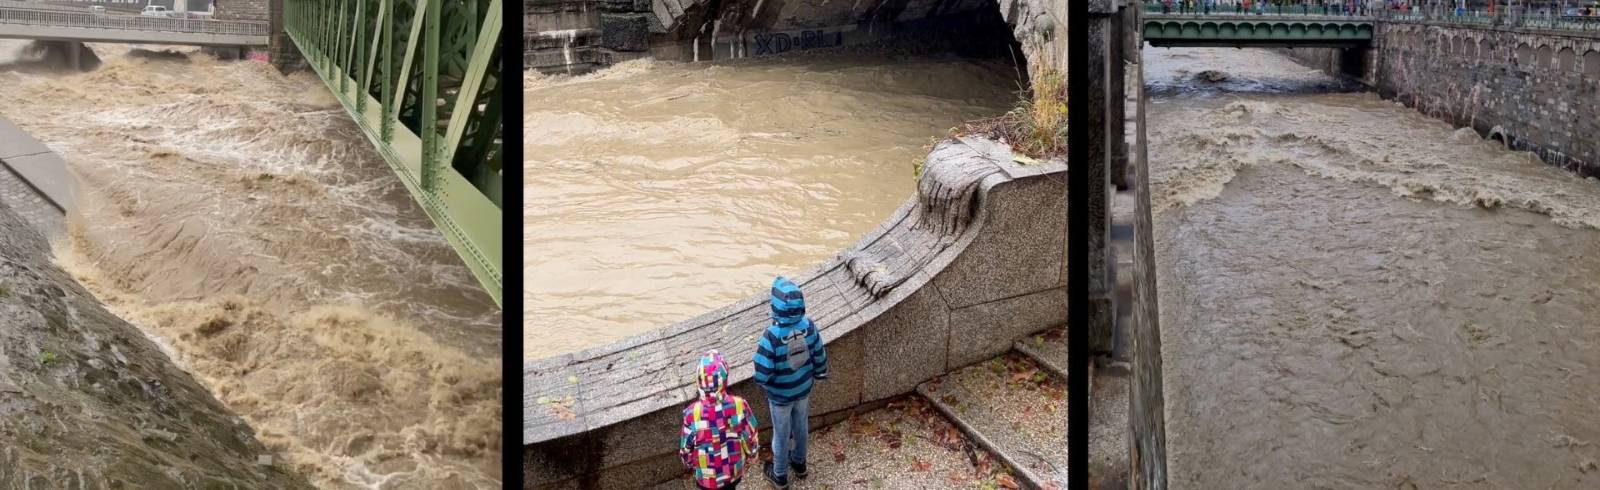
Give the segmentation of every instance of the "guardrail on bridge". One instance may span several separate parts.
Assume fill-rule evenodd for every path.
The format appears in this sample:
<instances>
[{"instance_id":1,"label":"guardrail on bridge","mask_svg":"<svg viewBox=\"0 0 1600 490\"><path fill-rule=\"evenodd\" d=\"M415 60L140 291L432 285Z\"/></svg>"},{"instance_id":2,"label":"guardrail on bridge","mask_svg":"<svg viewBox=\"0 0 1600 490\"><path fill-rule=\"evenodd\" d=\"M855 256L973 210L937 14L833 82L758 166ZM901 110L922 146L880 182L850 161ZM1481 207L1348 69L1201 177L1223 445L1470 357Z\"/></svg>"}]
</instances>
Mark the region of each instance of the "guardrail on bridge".
<instances>
[{"instance_id":1,"label":"guardrail on bridge","mask_svg":"<svg viewBox=\"0 0 1600 490\"><path fill-rule=\"evenodd\" d=\"M102 14L84 11L45 10L28 8L0 7L0 24L8 24L47 27L123 30L263 37L268 36L272 33L268 24L264 22L120 15Z\"/></svg>"},{"instance_id":2,"label":"guardrail on bridge","mask_svg":"<svg viewBox=\"0 0 1600 490\"><path fill-rule=\"evenodd\" d=\"M435 224L497 303L501 300L502 174L502 127L499 64L503 58L499 38L502 27L501 0L285 0L284 8L285 31Z\"/></svg>"}]
</instances>

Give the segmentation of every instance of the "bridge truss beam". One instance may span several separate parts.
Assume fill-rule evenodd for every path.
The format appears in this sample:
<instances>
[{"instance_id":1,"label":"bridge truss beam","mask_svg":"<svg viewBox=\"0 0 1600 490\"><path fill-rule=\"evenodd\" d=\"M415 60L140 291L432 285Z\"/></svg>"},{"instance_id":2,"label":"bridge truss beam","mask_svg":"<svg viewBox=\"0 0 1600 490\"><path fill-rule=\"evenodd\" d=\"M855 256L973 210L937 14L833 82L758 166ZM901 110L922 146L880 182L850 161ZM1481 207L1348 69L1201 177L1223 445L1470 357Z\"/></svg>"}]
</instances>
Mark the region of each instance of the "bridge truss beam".
<instances>
[{"instance_id":1,"label":"bridge truss beam","mask_svg":"<svg viewBox=\"0 0 1600 490\"><path fill-rule=\"evenodd\" d=\"M1279 18L1179 18L1175 16L1148 15L1143 23L1144 39L1154 46L1165 47L1349 47L1370 44L1374 35L1374 26L1371 21L1283 19Z\"/></svg>"},{"instance_id":2,"label":"bridge truss beam","mask_svg":"<svg viewBox=\"0 0 1600 490\"><path fill-rule=\"evenodd\" d=\"M499 73L503 57L499 39L503 21L500 0L285 0L283 27L310 65L329 88L497 303L502 297L502 130Z\"/></svg>"}]
</instances>

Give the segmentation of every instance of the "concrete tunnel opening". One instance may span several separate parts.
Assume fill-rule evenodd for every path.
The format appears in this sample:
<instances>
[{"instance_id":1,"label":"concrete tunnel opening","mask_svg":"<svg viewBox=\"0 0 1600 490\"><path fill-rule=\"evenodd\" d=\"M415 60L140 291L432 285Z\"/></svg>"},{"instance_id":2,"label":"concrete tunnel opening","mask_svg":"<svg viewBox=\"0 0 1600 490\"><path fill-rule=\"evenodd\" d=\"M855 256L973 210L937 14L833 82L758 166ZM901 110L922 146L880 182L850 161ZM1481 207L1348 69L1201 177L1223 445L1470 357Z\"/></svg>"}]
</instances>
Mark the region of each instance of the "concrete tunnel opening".
<instances>
[{"instance_id":1,"label":"concrete tunnel opening","mask_svg":"<svg viewBox=\"0 0 1600 490\"><path fill-rule=\"evenodd\" d=\"M1009 60L1021 89L1026 89L1037 62L1030 59L1040 45L1051 43L1051 19L1037 6L1025 2L926 0L879 0L846 4L784 0L662 0L625 2L582 0L526 0L528 35L525 48L525 68L535 73L579 75L637 59L691 62L794 55L842 48L862 50L862 45L893 43L921 54L937 52L972 58L1001 58ZM1027 47L1019 38L1030 38Z\"/></svg>"}]
</instances>

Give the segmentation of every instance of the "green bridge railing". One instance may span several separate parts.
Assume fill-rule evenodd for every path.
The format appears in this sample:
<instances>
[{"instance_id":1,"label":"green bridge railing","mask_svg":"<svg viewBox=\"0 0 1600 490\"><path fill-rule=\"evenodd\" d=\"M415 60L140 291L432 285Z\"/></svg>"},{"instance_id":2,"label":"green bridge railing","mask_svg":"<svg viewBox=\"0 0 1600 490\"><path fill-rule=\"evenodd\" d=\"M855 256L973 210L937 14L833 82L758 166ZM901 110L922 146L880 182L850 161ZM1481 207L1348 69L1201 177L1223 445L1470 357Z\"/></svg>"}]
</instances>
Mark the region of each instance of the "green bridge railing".
<instances>
[{"instance_id":1,"label":"green bridge railing","mask_svg":"<svg viewBox=\"0 0 1600 490\"><path fill-rule=\"evenodd\" d=\"M1343 2L1273 1L1252 1L1247 8L1243 1L1210 2L1203 0L1177 0L1169 1L1143 0L1143 11L1155 16L1215 19L1235 19L1249 16L1265 19L1269 17L1341 17L1370 20L1428 22L1496 27L1511 27L1600 34L1600 8L1570 8L1566 10L1501 3L1493 10L1477 4L1474 8L1458 8L1448 5L1405 7L1392 3Z\"/></svg>"},{"instance_id":2,"label":"green bridge railing","mask_svg":"<svg viewBox=\"0 0 1600 490\"><path fill-rule=\"evenodd\" d=\"M284 6L284 30L348 112L497 303L502 297L502 141L500 65L503 59L499 41L503 20L500 0L287 0Z\"/></svg>"}]
</instances>

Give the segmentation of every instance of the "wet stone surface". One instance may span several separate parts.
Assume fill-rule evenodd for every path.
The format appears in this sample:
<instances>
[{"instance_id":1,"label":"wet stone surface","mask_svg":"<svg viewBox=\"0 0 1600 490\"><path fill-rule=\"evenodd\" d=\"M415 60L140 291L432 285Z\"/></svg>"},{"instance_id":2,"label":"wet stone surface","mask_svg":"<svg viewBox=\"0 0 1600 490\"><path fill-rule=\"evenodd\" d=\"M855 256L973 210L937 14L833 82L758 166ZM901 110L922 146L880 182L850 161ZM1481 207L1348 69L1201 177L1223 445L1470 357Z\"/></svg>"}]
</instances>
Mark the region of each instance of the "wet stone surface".
<instances>
[{"instance_id":1,"label":"wet stone surface","mask_svg":"<svg viewBox=\"0 0 1600 490\"><path fill-rule=\"evenodd\" d=\"M131 325L107 312L92 296L51 262L48 243L5 204L0 202L0 487L9 488L300 488L308 485L272 463L277 459L251 435L251 428L227 410L189 375L178 369L160 348Z\"/></svg>"},{"instance_id":2,"label":"wet stone surface","mask_svg":"<svg viewBox=\"0 0 1600 490\"><path fill-rule=\"evenodd\" d=\"M29 225L33 230L48 236L64 228L64 214L15 174L0 165L0 204L10 207L15 215Z\"/></svg>"}]
</instances>

